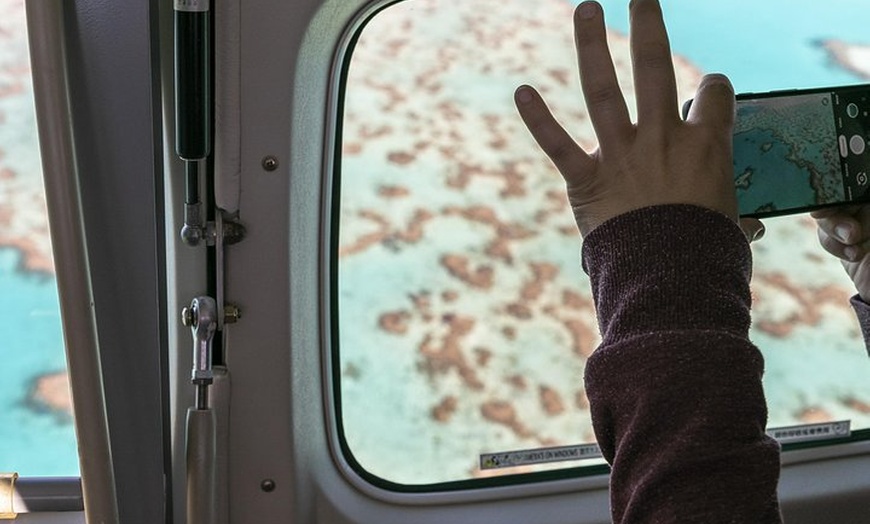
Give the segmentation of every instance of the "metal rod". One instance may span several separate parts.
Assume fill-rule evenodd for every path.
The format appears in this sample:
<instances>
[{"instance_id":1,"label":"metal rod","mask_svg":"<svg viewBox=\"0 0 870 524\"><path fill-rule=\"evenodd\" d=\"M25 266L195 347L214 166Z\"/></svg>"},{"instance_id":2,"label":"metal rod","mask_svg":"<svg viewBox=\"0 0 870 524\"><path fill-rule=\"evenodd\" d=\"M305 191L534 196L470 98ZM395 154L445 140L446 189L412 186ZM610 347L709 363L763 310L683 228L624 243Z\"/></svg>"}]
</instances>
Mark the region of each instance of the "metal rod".
<instances>
[{"instance_id":1,"label":"metal rod","mask_svg":"<svg viewBox=\"0 0 870 524\"><path fill-rule=\"evenodd\" d=\"M197 204L200 202L199 189L199 161L185 161L185 204Z\"/></svg>"},{"instance_id":2,"label":"metal rod","mask_svg":"<svg viewBox=\"0 0 870 524\"><path fill-rule=\"evenodd\" d=\"M195 389L195 405L197 410L205 410L209 408L209 384L198 384Z\"/></svg>"}]
</instances>

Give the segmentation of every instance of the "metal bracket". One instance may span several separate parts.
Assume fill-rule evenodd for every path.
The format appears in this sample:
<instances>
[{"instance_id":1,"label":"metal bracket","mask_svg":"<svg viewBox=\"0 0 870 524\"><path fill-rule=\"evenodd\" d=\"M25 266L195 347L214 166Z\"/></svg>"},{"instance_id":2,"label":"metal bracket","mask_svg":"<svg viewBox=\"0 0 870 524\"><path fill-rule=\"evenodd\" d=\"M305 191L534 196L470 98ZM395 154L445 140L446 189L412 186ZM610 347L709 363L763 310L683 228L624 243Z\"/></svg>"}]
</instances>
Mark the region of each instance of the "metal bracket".
<instances>
[{"instance_id":1,"label":"metal bracket","mask_svg":"<svg viewBox=\"0 0 870 524\"><path fill-rule=\"evenodd\" d=\"M219 218L218 224L214 221L209 221L203 224L201 220L201 204L196 204L185 204L185 221L180 234L183 242L187 245L193 247L198 246L204 239L207 246L215 246L218 241L218 237L222 238L223 245L229 245L236 244L244 239L246 231L243 225L237 222Z\"/></svg>"},{"instance_id":2,"label":"metal bracket","mask_svg":"<svg viewBox=\"0 0 870 524\"><path fill-rule=\"evenodd\" d=\"M218 323L218 315L215 301L212 297L202 296L193 299L190 306L182 311L182 322L191 328L193 340L193 365L191 375L191 381L196 387L197 409L206 409L208 404L208 387L213 381L214 376L212 368L212 342Z\"/></svg>"}]
</instances>

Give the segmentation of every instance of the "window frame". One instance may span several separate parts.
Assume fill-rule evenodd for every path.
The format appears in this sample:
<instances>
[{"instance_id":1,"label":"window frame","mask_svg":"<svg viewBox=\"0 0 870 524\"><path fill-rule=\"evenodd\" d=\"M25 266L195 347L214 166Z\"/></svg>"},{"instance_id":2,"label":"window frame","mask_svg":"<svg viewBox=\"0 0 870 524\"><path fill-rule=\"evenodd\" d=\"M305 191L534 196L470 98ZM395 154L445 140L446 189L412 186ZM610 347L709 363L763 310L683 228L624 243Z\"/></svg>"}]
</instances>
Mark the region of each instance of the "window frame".
<instances>
[{"instance_id":1,"label":"window frame","mask_svg":"<svg viewBox=\"0 0 870 524\"><path fill-rule=\"evenodd\" d=\"M342 416L339 329L338 243L341 196L343 111L348 73L354 50L367 24L383 11L397 4L415 0L383 0L370 3L360 10L346 26L338 43L330 70L327 116L326 141L323 181L324 185L322 208L322 238L326 239L321 256L322 271L324 353L325 401L328 413L330 445L334 458L347 478L358 488L383 500L426 503L475 501L484 500L511 497L512 488L521 487L526 494L531 486L536 493L549 494L600 488L609 482L610 467L606 465L580 465L551 471L511 474L484 478L408 485L394 482L367 471L356 459L347 442ZM782 444L782 465L795 465L822 459L852 457L870 452L870 428L852 431L851 437ZM425 500L414 497L424 494Z\"/></svg>"}]
</instances>

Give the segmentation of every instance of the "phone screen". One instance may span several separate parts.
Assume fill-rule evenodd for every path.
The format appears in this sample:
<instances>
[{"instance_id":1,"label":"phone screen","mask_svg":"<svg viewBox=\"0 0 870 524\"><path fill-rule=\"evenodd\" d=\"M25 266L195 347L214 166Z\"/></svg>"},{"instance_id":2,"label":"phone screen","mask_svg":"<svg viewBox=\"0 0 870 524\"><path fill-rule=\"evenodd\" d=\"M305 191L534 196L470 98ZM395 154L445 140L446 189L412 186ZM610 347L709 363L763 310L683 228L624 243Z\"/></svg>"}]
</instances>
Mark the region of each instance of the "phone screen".
<instances>
[{"instance_id":1,"label":"phone screen","mask_svg":"<svg viewBox=\"0 0 870 524\"><path fill-rule=\"evenodd\" d=\"M868 200L868 173L870 169L870 148L868 144L869 104L870 90L866 85L860 87L739 95L737 102L737 117L734 132L734 174L740 215L761 217L794 213L831 205Z\"/></svg>"}]
</instances>

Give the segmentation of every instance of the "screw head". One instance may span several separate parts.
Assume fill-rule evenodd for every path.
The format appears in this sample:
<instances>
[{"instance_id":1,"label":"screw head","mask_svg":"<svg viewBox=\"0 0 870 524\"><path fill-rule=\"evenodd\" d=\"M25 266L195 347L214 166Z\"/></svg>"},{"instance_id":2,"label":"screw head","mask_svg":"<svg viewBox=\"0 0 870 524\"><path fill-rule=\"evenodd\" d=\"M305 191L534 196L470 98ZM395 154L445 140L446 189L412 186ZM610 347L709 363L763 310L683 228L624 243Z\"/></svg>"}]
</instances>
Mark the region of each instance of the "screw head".
<instances>
[{"instance_id":1,"label":"screw head","mask_svg":"<svg viewBox=\"0 0 870 524\"><path fill-rule=\"evenodd\" d=\"M274 491L276 487L274 480L270 479L264 479L261 483L260 488L261 486L262 491L269 493L270 492Z\"/></svg>"},{"instance_id":2,"label":"screw head","mask_svg":"<svg viewBox=\"0 0 870 524\"><path fill-rule=\"evenodd\" d=\"M262 162L262 166L264 170L269 171L275 171L278 166L278 161L276 157L270 155L263 158Z\"/></svg>"}]
</instances>

